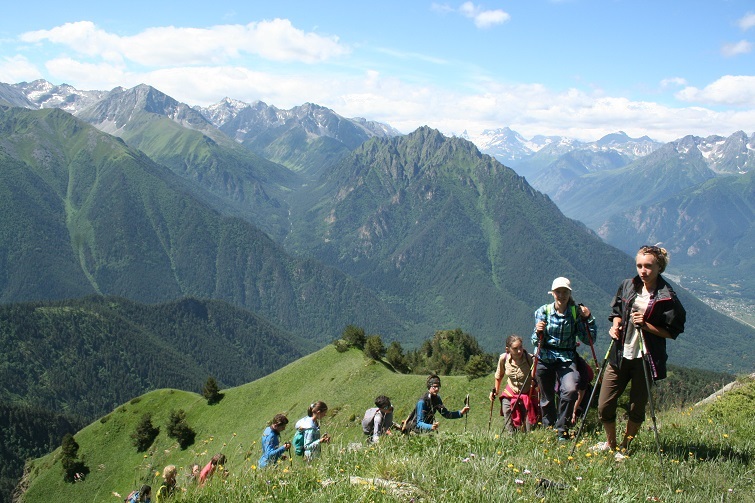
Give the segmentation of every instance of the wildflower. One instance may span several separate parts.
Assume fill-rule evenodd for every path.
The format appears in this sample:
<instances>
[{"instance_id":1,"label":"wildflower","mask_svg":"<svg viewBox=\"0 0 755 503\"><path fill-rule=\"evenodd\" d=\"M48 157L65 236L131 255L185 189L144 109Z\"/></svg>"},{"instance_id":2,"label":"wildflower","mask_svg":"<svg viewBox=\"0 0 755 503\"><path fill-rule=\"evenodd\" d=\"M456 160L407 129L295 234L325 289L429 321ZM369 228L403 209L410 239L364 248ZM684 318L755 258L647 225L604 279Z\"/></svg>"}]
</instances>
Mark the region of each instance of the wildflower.
<instances>
[{"instance_id":1,"label":"wildflower","mask_svg":"<svg viewBox=\"0 0 755 503\"><path fill-rule=\"evenodd\" d=\"M589 452L584 455L588 458L590 458L592 455L592 453L589 453Z\"/></svg>"},{"instance_id":2,"label":"wildflower","mask_svg":"<svg viewBox=\"0 0 755 503\"><path fill-rule=\"evenodd\" d=\"M501 455L502 453L503 452L499 450L498 452L497 450L497 455Z\"/></svg>"},{"instance_id":3,"label":"wildflower","mask_svg":"<svg viewBox=\"0 0 755 503\"><path fill-rule=\"evenodd\" d=\"M121 495L117 492L113 491L112 494L114 496L118 498L121 498ZM731 488L730 491L731 493Z\"/></svg>"},{"instance_id":4,"label":"wildflower","mask_svg":"<svg viewBox=\"0 0 755 503\"><path fill-rule=\"evenodd\" d=\"M531 474L531 471L528 469L526 469L522 472L525 474Z\"/></svg>"},{"instance_id":5,"label":"wildflower","mask_svg":"<svg viewBox=\"0 0 755 503\"><path fill-rule=\"evenodd\" d=\"M513 469L514 473L519 473L519 470L516 468Z\"/></svg>"},{"instance_id":6,"label":"wildflower","mask_svg":"<svg viewBox=\"0 0 755 503\"><path fill-rule=\"evenodd\" d=\"M675 492L678 494L682 493L684 491L681 489L677 489Z\"/></svg>"},{"instance_id":7,"label":"wildflower","mask_svg":"<svg viewBox=\"0 0 755 503\"><path fill-rule=\"evenodd\" d=\"M160 472L158 471L156 471L155 474L156 477L159 477L160 476Z\"/></svg>"},{"instance_id":8,"label":"wildflower","mask_svg":"<svg viewBox=\"0 0 755 503\"><path fill-rule=\"evenodd\" d=\"M507 466L509 467L507 468L512 468L515 466L511 463L510 462Z\"/></svg>"},{"instance_id":9,"label":"wildflower","mask_svg":"<svg viewBox=\"0 0 755 503\"><path fill-rule=\"evenodd\" d=\"M251 469L254 470L258 469L257 468L256 465L251 465Z\"/></svg>"},{"instance_id":10,"label":"wildflower","mask_svg":"<svg viewBox=\"0 0 755 503\"><path fill-rule=\"evenodd\" d=\"M724 439L725 438L729 438L729 435L727 434L723 434Z\"/></svg>"},{"instance_id":11,"label":"wildflower","mask_svg":"<svg viewBox=\"0 0 755 503\"><path fill-rule=\"evenodd\" d=\"M466 458L465 458L461 461L464 462L469 462L470 460L470 458L468 457Z\"/></svg>"},{"instance_id":12,"label":"wildflower","mask_svg":"<svg viewBox=\"0 0 755 503\"><path fill-rule=\"evenodd\" d=\"M574 457L570 455L567 459L570 461L574 459Z\"/></svg>"},{"instance_id":13,"label":"wildflower","mask_svg":"<svg viewBox=\"0 0 755 503\"><path fill-rule=\"evenodd\" d=\"M578 477L577 475L576 480L579 481L583 480L583 477L579 476Z\"/></svg>"},{"instance_id":14,"label":"wildflower","mask_svg":"<svg viewBox=\"0 0 755 503\"><path fill-rule=\"evenodd\" d=\"M237 435L235 432L231 435L235 437Z\"/></svg>"},{"instance_id":15,"label":"wildflower","mask_svg":"<svg viewBox=\"0 0 755 503\"><path fill-rule=\"evenodd\" d=\"M495 434L495 438L494 436L495 439L499 439L499 434Z\"/></svg>"},{"instance_id":16,"label":"wildflower","mask_svg":"<svg viewBox=\"0 0 755 503\"><path fill-rule=\"evenodd\" d=\"M515 483L518 485L523 485L524 483L525 482L521 479L515 479Z\"/></svg>"}]
</instances>

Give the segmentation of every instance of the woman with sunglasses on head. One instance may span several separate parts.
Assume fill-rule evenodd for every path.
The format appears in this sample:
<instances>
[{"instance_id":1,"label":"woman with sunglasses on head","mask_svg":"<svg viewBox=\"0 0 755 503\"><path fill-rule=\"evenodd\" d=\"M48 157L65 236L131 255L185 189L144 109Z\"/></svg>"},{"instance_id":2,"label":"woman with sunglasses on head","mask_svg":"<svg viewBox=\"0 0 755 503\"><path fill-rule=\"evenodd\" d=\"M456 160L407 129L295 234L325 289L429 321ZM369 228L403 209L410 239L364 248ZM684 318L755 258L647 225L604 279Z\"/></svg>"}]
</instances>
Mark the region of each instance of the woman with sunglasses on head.
<instances>
[{"instance_id":1,"label":"woman with sunglasses on head","mask_svg":"<svg viewBox=\"0 0 755 503\"><path fill-rule=\"evenodd\" d=\"M638 251L635 259L637 274L634 278L623 280L611 305L612 311L609 319L612 323L609 333L613 341L599 396L598 412L606 434L606 441L595 446L595 450L618 450L617 459L624 459L621 451L625 451L638 432L645 417L645 409L649 398L642 353L648 354L648 376L654 381L666 378L666 339L675 339L684 329L687 314L672 288L661 275L665 270L669 259L667 250L654 246L643 246ZM628 421L622 443L617 446L616 427L616 412L618 399L631 381Z\"/></svg>"}]
</instances>

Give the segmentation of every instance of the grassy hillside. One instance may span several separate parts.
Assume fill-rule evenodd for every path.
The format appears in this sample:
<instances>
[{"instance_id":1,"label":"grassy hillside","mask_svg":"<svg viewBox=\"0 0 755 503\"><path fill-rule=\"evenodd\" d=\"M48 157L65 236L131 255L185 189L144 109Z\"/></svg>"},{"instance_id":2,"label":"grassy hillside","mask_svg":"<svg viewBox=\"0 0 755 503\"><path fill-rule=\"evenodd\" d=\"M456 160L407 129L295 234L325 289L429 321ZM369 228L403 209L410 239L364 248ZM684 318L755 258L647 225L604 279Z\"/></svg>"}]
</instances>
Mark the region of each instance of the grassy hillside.
<instances>
[{"instance_id":1,"label":"grassy hillside","mask_svg":"<svg viewBox=\"0 0 755 503\"><path fill-rule=\"evenodd\" d=\"M470 381L464 377L444 377L441 393L448 408L460 408L466 393L471 395L472 414L468 420L442 420L440 434L387 438L376 447L356 450L351 445L364 439L358 420L377 394L388 393L396 407L396 418L401 420L424 389L424 376L397 375L379 363L365 360L359 351L338 353L330 346L254 382L228 390L222 402L212 407L196 394L171 390L158 390L131 401L76 434L80 454L91 471L84 482L64 483L58 451L27 465L25 502L70 501L116 501L113 493L124 495L144 482L159 486L157 474L168 462L179 466L179 484L186 486L185 472L192 462L203 464L216 452L227 454L229 475L223 482L219 477L203 489L192 488L172 501L249 501L272 500L317 501L487 501L531 501L536 497L554 501L747 501L752 495L752 457L755 453L755 425L750 421L755 408L755 385L751 384L705 408L677 409L658 414L664 462L661 472L652 433L645 426L626 461L618 465L609 454L592 455L586 448L598 440L592 411L583 443L578 444L574 459L568 459L572 444L558 444L551 431L539 430L530 435L498 436L501 420L495 414L491 433L487 431L489 404L485 397L493 378ZM335 437L332 445L324 446L322 459L306 467L299 458L275 468L258 471L259 439L267 421L277 412L287 412L292 422L303 416L309 402L320 399L328 403L330 411L321 428ZM189 425L197 431L196 443L183 450L165 435L165 423L171 409L184 409ZM144 412L150 412L161 432L147 453L137 453L128 438ZM544 478L569 486L565 489L539 489L536 479ZM292 428L282 434L285 441L293 436ZM385 487L376 477L392 483Z\"/></svg>"}]
</instances>

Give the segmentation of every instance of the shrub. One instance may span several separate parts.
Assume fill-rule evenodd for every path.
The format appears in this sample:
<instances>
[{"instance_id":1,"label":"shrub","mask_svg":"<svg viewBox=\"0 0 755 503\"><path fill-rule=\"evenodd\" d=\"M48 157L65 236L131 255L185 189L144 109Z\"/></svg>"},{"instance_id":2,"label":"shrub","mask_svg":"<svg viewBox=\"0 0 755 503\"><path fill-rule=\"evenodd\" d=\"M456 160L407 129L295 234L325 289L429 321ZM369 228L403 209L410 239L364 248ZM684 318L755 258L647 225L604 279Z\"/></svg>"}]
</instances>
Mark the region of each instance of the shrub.
<instances>
[{"instance_id":1,"label":"shrub","mask_svg":"<svg viewBox=\"0 0 755 503\"><path fill-rule=\"evenodd\" d=\"M386 352L386 358L388 362L397 372L405 373L408 372L408 368L401 344L396 341L392 341Z\"/></svg>"},{"instance_id":2,"label":"shrub","mask_svg":"<svg viewBox=\"0 0 755 503\"><path fill-rule=\"evenodd\" d=\"M190 445L194 443L196 432L190 427L186 421L186 413L180 409L178 410L172 410L166 427L167 434L170 438L174 438L178 442L181 449L185 449Z\"/></svg>"},{"instance_id":3,"label":"shrub","mask_svg":"<svg viewBox=\"0 0 755 503\"><path fill-rule=\"evenodd\" d=\"M379 360L386 355L386 349L383 343L382 339L380 335L372 335L366 338L364 348L364 352L366 356L374 360Z\"/></svg>"},{"instance_id":4,"label":"shrub","mask_svg":"<svg viewBox=\"0 0 755 503\"><path fill-rule=\"evenodd\" d=\"M470 357L465 369L468 376L469 380L487 376L494 368L494 363L491 355L474 355Z\"/></svg>"},{"instance_id":5,"label":"shrub","mask_svg":"<svg viewBox=\"0 0 755 503\"><path fill-rule=\"evenodd\" d=\"M130 436L132 439L132 444L136 447L138 452L146 451L152 444L159 433L159 428L154 427L152 422L150 413L144 413L134 431Z\"/></svg>"},{"instance_id":6,"label":"shrub","mask_svg":"<svg viewBox=\"0 0 755 503\"><path fill-rule=\"evenodd\" d=\"M83 478L89 471L84 462L78 459L78 454L79 446L72 434L68 433L63 437L61 447L61 462L64 474L64 480L67 482L74 482Z\"/></svg>"},{"instance_id":7,"label":"shrub","mask_svg":"<svg viewBox=\"0 0 755 503\"><path fill-rule=\"evenodd\" d=\"M220 391L218 384L214 377L210 376L207 380L203 388L202 393L205 398L210 405L217 403L222 399L223 395Z\"/></svg>"},{"instance_id":8,"label":"shrub","mask_svg":"<svg viewBox=\"0 0 755 503\"><path fill-rule=\"evenodd\" d=\"M349 325L343 330L342 338L350 347L354 347L358 349L364 349L366 341L365 331L363 328L353 325Z\"/></svg>"}]
</instances>

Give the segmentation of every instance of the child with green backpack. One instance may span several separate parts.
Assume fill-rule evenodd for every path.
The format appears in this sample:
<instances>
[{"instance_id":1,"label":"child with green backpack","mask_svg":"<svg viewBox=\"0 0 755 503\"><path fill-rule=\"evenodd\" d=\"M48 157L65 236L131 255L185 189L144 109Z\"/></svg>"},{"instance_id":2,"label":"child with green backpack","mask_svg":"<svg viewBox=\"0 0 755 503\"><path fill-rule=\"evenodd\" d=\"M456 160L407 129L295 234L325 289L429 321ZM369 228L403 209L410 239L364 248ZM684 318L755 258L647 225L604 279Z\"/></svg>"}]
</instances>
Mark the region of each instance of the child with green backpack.
<instances>
[{"instance_id":1,"label":"child with green backpack","mask_svg":"<svg viewBox=\"0 0 755 503\"><path fill-rule=\"evenodd\" d=\"M296 455L303 456L309 461L319 456L322 443L330 443L330 437L327 433L321 437L319 422L322 418L326 416L328 409L327 405L323 401L318 401L310 405L307 412L307 416L299 420L295 425L296 433L293 440Z\"/></svg>"}]
</instances>

